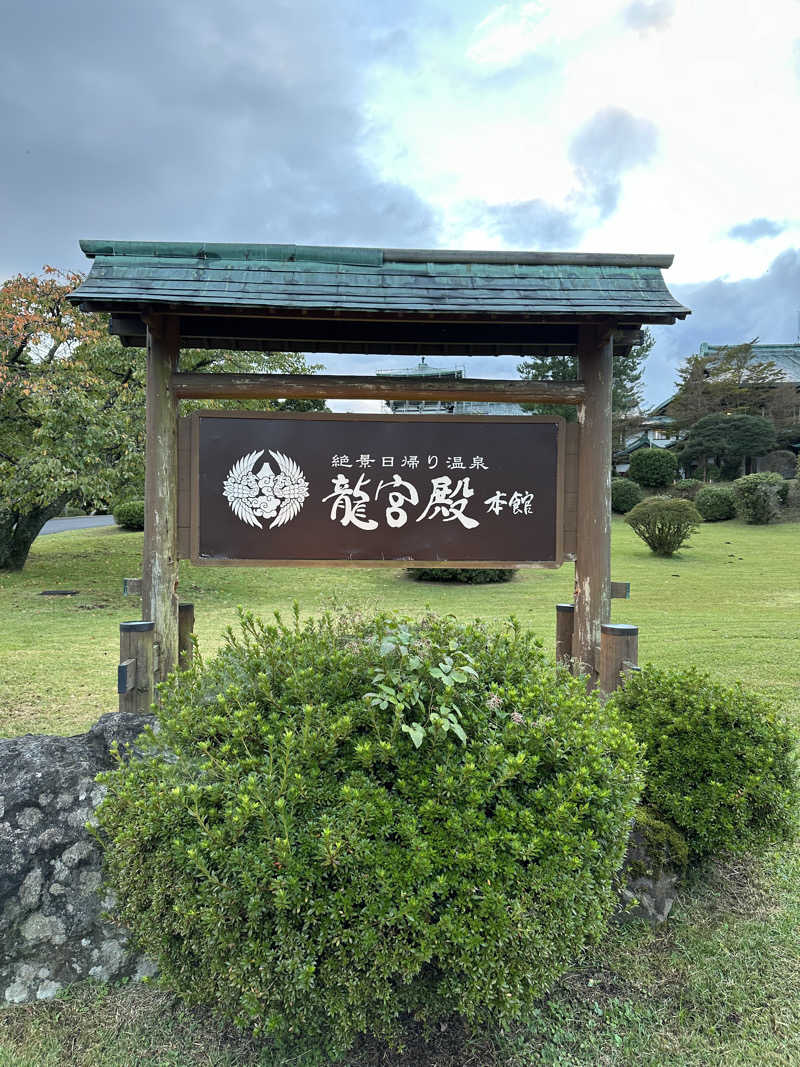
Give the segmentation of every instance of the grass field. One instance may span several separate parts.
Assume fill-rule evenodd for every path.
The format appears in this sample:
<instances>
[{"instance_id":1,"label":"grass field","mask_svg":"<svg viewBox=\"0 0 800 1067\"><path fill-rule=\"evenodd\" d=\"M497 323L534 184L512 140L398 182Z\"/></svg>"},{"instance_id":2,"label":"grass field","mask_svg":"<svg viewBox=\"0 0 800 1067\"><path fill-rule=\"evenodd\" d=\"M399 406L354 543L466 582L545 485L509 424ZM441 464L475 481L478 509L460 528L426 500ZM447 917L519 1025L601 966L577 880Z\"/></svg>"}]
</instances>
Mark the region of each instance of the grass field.
<instances>
[{"instance_id":1,"label":"grass field","mask_svg":"<svg viewBox=\"0 0 800 1067\"><path fill-rule=\"evenodd\" d=\"M720 862L694 874L667 923L657 931L636 923L615 928L550 995L526 1027L502 1036L464 1033L455 1023L426 1046L412 1029L403 1056L367 1042L347 1059L347 1067L489 1067L669 1065L673 1067L800 1065L800 855L790 846L762 857ZM753 528L737 522L702 526L687 549L670 560L654 558L621 521L614 520L612 577L632 582L632 600L613 602L614 620L640 625L640 660L667 666L699 665L725 681L737 679L773 697L800 725L800 523ZM141 535L101 530L40 538L22 575L0 575L0 732L77 732L113 707L118 621L139 616L139 601L121 597L122 577L138 575ZM0 1009L0 1067L227 1067L284 1066L265 1049L216 1025L205 1013L184 1011L167 992L148 986L98 987L81 984L53 1002ZM572 569L521 572L511 584L484 586L442 586L410 581L401 571L375 570L197 568L181 565L181 598L194 601L201 649L207 654L218 644L239 603L263 614L289 610L294 599L304 611L321 611L333 598L412 613L429 607L466 617L502 618L514 613L552 649L556 602L571 599ZM75 597L42 597L41 589L79 589Z\"/></svg>"},{"instance_id":2,"label":"grass field","mask_svg":"<svg viewBox=\"0 0 800 1067\"><path fill-rule=\"evenodd\" d=\"M800 719L800 523L758 527L736 522L702 525L689 547L671 559L655 558L621 520L614 519L612 578L631 582L631 601L613 601L613 621L634 623L640 626L640 661L673 667L693 663L728 681L736 679L770 694ZM119 621L141 617L140 600L122 596L122 579L140 574L141 535L113 528L58 534L36 540L24 572L0 576L0 734L13 735L30 732L74 733L86 729L101 714L116 708L115 685ZM521 570L511 583L480 586L416 582L401 569L253 568L195 567L184 561L180 574L180 597L195 603L197 633L203 655L216 648L227 625L235 623L237 604L269 616L274 610L288 612L296 599L303 612L319 612L336 600L412 613L430 608L465 618L503 619L512 613L553 648L556 602L572 600L573 567L567 564L557 571ZM46 597L42 590L79 590L76 596Z\"/></svg>"}]
</instances>

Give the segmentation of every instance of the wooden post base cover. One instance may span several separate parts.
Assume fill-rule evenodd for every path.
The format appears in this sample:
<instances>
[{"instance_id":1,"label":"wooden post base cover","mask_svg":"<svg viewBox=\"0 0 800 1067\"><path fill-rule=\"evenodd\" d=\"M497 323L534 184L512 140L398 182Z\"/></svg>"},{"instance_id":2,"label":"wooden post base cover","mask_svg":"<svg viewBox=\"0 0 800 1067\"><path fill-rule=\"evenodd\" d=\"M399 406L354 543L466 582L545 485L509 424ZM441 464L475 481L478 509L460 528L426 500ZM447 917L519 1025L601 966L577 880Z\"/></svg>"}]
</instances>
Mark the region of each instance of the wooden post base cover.
<instances>
[{"instance_id":1,"label":"wooden post base cover","mask_svg":"<svg viewBox=\"0 0 800 1067\"><path fill-rule=\"evenodd\" d=\"M120 660L118 674L119 711L125 713L148 714L154 699L154 623L150 621L134 621L120 623Z\"/></svg>"},{"instance_id":2,"label":"wooden post base cover","mask_svg":"<svg viewBox=\"0 0 800 1067\"><path fill-rule=\"evenodd\" d=\"M620 685L625 672L638 667L638 626L606 623L601 625L601 643L598 686L602 692L611 693Z\"/></svg>"},{"instance_id":3,"label":"wooden post base cover","mask_svg":"<svg viewBox=\"0 0 800 1067\"><path fill-rule=\"evenodd\" d=\"M556 661L560 664L569 664L572 657L572 648L574 621L574 604L570 603L556 604Z\"/></svg>"},{"instance_id":4,"label":"wooden post base cover","mask_svg":"<svg viewBox=\"0 0 800 1067\"><path fill-rule=\"evenodd\" d=\"M180 602L179 606L178 619L178 667L185 671L191 664L193 652L192 635L194 631L195 620L194 607L192 603Z\"/></svg>"}]
</instances>

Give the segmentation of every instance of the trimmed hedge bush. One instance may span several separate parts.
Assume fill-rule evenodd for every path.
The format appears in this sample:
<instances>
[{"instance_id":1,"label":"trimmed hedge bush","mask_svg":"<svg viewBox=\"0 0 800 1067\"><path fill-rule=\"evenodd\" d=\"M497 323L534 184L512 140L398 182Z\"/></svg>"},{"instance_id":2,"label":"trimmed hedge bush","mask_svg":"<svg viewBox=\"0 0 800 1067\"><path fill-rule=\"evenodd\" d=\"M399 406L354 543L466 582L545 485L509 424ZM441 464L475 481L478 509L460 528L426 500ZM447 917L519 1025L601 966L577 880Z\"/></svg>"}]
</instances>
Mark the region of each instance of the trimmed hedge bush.
<instances>
[{"instance_id":1,"label":"trimmed hedge bush","mask_svg":"<svg viewBox=\"0 0 800 1067\"><path fill-rule=\"evenodd\" d=\"M751 524L768 524L779 517L781 502L785 502L788 497L788 483L779 475L768 473L758 473L742 477L731 483L735 499L737 514Z\"/></svg>"},{"instance_id":2,"label":"trimmed hedge bush","mask_svg":"<svg viewBox=\"0 0 800 1067\"><path fill-rule=\"evenodd\" d=\"M614 513L624 514L628 512L638 503L642 500L644 495L639 485L630 479L626 478L611 478L611 506Z\"/></svg>"},{"instance_id":3,"label":"trimmed hedge bush","mask_svg":"<svg viewBox=\"0 0 800 1067\"><path fill-rule=\"evenodd\" d=\"M668 495L682 499L695 500L699 491L704 487L705 483L701 479L687 478L676 480L668 489Z\"/></svg>"},{"instance_id":4,"label":"trimmed hedge bush","mask_svg":"<svg viewBox=\"0 0 800 1067\"><path fill-rule=\"evenodd\" d=\"M116 523L123 528L130 530L144 530L144 500L138 499L129 499L116 504L113 511L113 516Z\"/></svg>"},{"instance_id":5,"label":"trimmed hedge bush","mask_svg":"<svg viewBox=\"0 0 800 1067\"><path fill-rule=\"evenodd\" d=\"M734 492L731 488L720 486L706 486L699 491L694 501L696 509L705 521L710 522L725 521L733 518L736 513L736 504Z\"/></svg>"},{"instance_id":6,"label":"trimmed hedge bush","mask_svg":"<svg viewBox=\"0 0 800 1067\"><path fill-rule=\"evenodd\" d=\"M677 469L677 461L674 455L665 449L655 447L639 449L632 453L630 459L629 476L644 488L649 489L665 488L673 483Z\"/></svg>"},{"instance_id":7,"label":"trimmed hedge bush","mask_svg":"<svg viewBox=\"0 0 800 1067\"><path fill-rule=\"evenodd\" d=\"M700 515L692 503L686 500L655 496L647 498L636 506L625 516L625 520L656 555L670 556L687 541L701 521Z\"/></svg>"},{"instance_id":8,"label":"trimmed hedge bush","mask_svg":"<svg viewBox=\"0 0 800 1067\"><path fill-rule=\"evenodd\" d=\"M677 827L686 839L691 857L696 858L722 852L738 852L763 846L768 842L789 838L794 831L798 800L797 767L792 729L765 700L739 687L722 686L696 670L668 671L650 667L628 676L624 686L611 698L645 747L647 769L642 801Z\"/></svg>"},{"instance_id":9,"label":"trimmed hedge bush","mask_svg":"<svg viewBox=\"0 0 800 1067\"><path fill-rule=\"evenodd\" d=\"M109 791L98 812L109 880L120 901L119 916L159 965L169 987L263 1033L305 1064L344 1054L361 1031L396 1038L400 1016L409 1012L428 1023L457 1011L473 1026L502 1025L523 1017L588 942L601 936L615 901L613 877L621 862L640 786L639 749L615 708L586 693L585 683L547 661L538 642L514 624L498 631L428 615L417 623L384 615L373 620L350 616L267 626L246 614L240 630L211 663L171 677L162 690L158 735L145 740L144 754L102 777Z\"/></svg>"},{"instance_id":10,"label":"trimmed hedge bush","mask_svg":"<svg viewBox=\"0 0 800 1067\"><path fill-rule=\"evenodd\" d=\"M486 584L510 581L516 572L517 568L408 568L407 572L414 580L441 582L453 582L469 584Z\"/></svg>"}]
</instances>

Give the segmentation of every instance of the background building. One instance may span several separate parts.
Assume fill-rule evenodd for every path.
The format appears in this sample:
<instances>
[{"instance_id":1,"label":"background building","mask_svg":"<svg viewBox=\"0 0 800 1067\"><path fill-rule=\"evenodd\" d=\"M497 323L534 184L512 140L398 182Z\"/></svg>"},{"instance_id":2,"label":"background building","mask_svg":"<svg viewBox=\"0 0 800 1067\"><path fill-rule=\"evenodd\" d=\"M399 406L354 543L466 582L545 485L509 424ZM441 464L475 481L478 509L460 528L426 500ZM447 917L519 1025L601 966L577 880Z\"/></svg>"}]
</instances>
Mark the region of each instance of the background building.
<instances>
[{"instance_id":1,"label":"background building","mask_svg":"<svg viewBox=\"0 0 800 1067\"><path fill-rule=\"evenodd\" d=\"M521 405L513 403L457 400L449 401L434 400L430 401L416 401L395 400L386 402L393 414L443 414L512 416L529 414ZM459 380L465 378L464 367L445 368L433 366L425 362L425 357L421 357L420 361L415 367L397 371L378 371L376 376L384 376L433 379L440 381Z\"/></svg>"}]
</instances>

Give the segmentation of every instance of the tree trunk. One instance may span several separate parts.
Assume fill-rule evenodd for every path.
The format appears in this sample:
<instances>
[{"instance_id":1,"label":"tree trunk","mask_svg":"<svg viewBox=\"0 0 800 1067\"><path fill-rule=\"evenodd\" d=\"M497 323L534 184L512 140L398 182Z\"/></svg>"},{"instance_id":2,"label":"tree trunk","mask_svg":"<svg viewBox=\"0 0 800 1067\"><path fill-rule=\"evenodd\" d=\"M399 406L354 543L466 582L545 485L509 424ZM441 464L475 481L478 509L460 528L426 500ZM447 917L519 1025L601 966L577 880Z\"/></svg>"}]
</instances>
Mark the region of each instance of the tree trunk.
<instances>
[{"instance_id":1,"label":"tree trunk","mask_svg":"<svg viewBox=\"0 0 800 1067\"><path fill-rule=\"evenodd\" d=\"M0 508L0 570L21 570L24 566L32 544L46 522L60 514L69 498L69 494L63 494L49 504L34 508L27 512L10 511Z\"/></svg>"}]
</instances>

